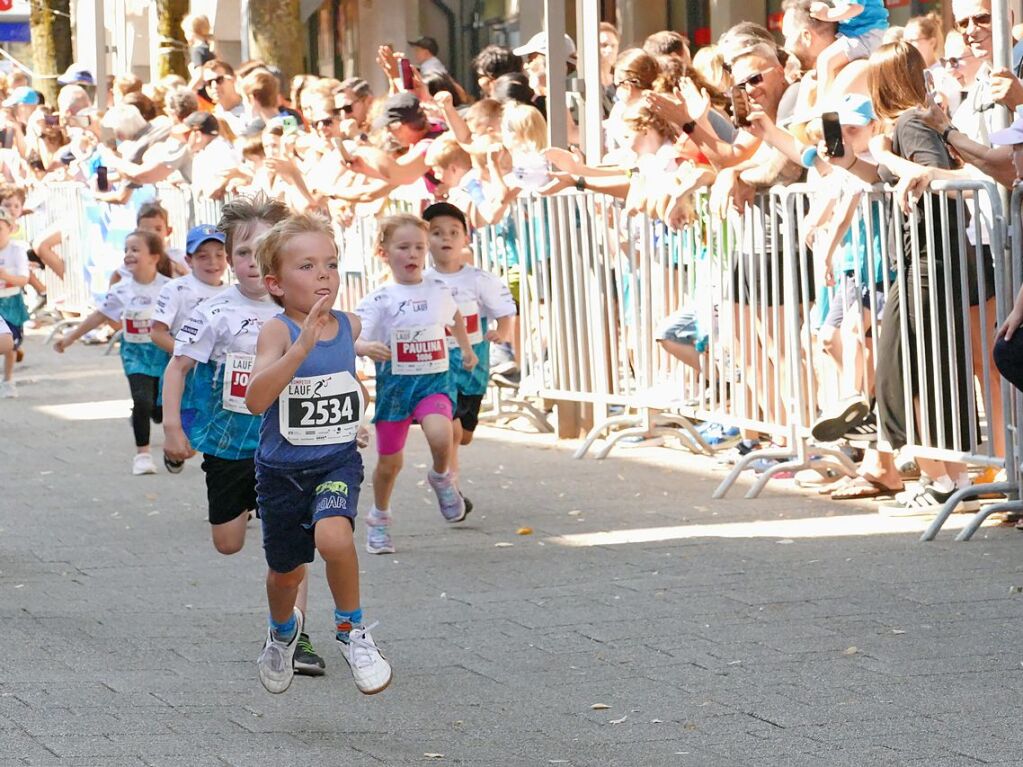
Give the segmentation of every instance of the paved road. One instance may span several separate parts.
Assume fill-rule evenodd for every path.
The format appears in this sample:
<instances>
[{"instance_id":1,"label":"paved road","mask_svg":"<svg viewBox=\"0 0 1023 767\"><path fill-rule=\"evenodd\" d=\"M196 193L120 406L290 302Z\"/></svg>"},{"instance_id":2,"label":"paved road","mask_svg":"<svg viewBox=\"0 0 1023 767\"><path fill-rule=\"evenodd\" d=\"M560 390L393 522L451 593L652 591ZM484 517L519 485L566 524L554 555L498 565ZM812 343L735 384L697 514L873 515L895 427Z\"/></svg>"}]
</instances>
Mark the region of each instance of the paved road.
<instances>
[{"instance_id":1,"label":"paved road","mask_svg":"<svg viewBox=\"0 0 1023 767\"><path fill-rule=\"evenodd\" d=\"M692 765L696 767L1020 764L1018 704L1023 688L1020 641L1020 534L988 527L971 544L920 544L867 510L822 504L810 496L777 493L761 501L709 501L714 477L674 452L655 452L655 463L636 458L575 462L566 451L486 432L465 463L478 511L460 528L443 525L424 481L424 450L416 441L396 498L398 555L362 559L365 608L397 673L391 690L370 699L358 694L329 640L331 612L322 572L315 573L310 604L313 639L329 659L328 677L298 680L283 697L264 693L254 671L266 620L258 530L251 528L246 550L231 559L216 555L208 540L200 470L192 463L181 476L130 477L126 390L116 359L78 346L61 360L31 338L19 401L0 401L0 625L5 638L0 673L0 765L112 766L391 765ZM584 534L624 530L646 542L614 543Z\"/></svg>"}]
</instances>

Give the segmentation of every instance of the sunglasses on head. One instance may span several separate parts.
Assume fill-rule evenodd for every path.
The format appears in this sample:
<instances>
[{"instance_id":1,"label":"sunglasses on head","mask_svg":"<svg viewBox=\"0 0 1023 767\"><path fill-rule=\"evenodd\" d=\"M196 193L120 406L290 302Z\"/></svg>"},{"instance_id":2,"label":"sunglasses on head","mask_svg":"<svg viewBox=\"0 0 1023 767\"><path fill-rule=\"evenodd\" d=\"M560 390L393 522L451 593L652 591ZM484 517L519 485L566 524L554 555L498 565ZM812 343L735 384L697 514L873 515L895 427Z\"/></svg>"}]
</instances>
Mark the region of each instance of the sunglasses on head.
<instances>
[{"instance_id":1,"label":"sunglasses on head","mask_svg":"<svg viewBox=\"0 0 1023 767\"><path fill-rule=\"evenodd\" d=\"M982 13L955 20L955 28L961 32L966 30L971 23L976 27L983 26L990 26L992 21L992 17L991 13Z\"/></svg>"},{"instance_id":2,"label":"sunglasses on head","mask_svg":"<svg viewBox=\"0 0 1023 767\"><path fill-rule=\"evenodd\" d=\"M756 73L745 80L738 86L746 89L757 86L764 82L764 73Z\"/></svg>"},{"instance_id":3,"label":"sunglasses on head","mask_svg":"<svg viewBox=\"0 0 1023 767\"><path fill-rule=\"evenodd\" d=\"M211 78L205 79L205 85L210 86L208 85L215 84L219 85L224 82L227 76L225 75L221 75Z\"/></svg>"}]
</instances>

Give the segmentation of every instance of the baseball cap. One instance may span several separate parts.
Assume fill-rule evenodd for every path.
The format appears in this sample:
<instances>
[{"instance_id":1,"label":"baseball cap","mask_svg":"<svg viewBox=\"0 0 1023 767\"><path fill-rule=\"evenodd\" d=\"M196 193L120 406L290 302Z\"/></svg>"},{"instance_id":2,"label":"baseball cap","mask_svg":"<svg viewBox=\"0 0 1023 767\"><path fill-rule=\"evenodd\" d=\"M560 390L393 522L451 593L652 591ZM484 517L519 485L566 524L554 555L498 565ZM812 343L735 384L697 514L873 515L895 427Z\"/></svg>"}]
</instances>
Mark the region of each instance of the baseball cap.
<instances>
[{"instance_id":1,"label":"baseball cap","mask_svg":"<svg viewBox=\"0 0 1023 767\"><path fill-rule=\"evenodd\" d=\"M385 103L382 113L374 120L373 129L383 128L392 123L401 123L413 121L422 111L420 102L417 96L411 92L402 92L390 96Z\"/></svg>"},{"instance_id":2,"label":"baseball cap","mask_svg":"<svg viewBox=\"0 0 1023 767\"><path fill-rule=\"evenodd\" d=\"M460 222L467 232L468 230L466 218L462 210L451 203L443 201L431 204L423 211L422 216L423 220L429 222L438 217L449 217L454 218Z\"/></svg>"},{"instance_id":3,"label":"baseball cap","mask_svg":"<svg viewBox=\"0 0 1023 767\"><path fill-rule=\"evenodd\" d=\"M186 126L193 129L198 129L202 134L214 136L219 135L219 126L216 118L212 113L201 111L196 111L191 114L183 121Z\"/></svg>"},{"instance_id":4,"label":"baseball cap","mask_svg":"<svg viewBox=\"0 0 1023 767\"><path fill-rule=\"evenodd\" d=\"M85 65L74 63L68 67L64 73L57 78L57 82L62 85L77 84L91 86L95 86L95 80L93 74Z\"/></svg>"},{"instance_id":5,"label":"baseball cap","mask_svg":"<svg viewBox=\"0 0 1023 767\"><path fill-rule=\"evenodd\" d=\"M426 36L421 36L420 38L408 41L409 45L427 50L432 56L438 55L439 47L437 42L434 38Z\"/></svg>"},{"instance_id":6,"label":"baseball cap","mask_svg":"<svg viewBox=\"0 0 1023 767\"><path fill-rule=\"evenodd\" d=\"M546 56L548 51L547 34L544 30L532 36L527 43L514 49L513 53L521 57L525 57L534 54L542 54ZM576 55L576 47L574 42L568 34L564 34L564 38L569 60L574 62Z\"/></svg>"},{"instance_id":7,"label":"baseball cap","mask_svg":"<svg viewBox=\"0 0 1023 767\"><path fill-rule=\"evenodd\" d=\"M38 105L40 102L40 97L38 92L27 86L19 86L12 91L8 98L3 101L2 106L7 107L24 104L25 105Z\"/></svg>"},{"instance_id":8,"label":"baseball cap","mask_svg":"<svg viewBox=\"0 0 1023 767\"><path fill-rule=\"evenodd\" d=\"M877 119L870 98L861 94L850 93L844 96L836 106L835 110L839 116L839 120L842 125L865 126Z\"/></svg>"},{"instance_id":9,"label":"baseball cap","mask_svg":"<svg viewBox=\"0 0 1023 767\"><path fill-rule=\"evenodd\" d=\"M190 255L194 254L203 243L207 241L212 240L222 243L226 243L226 235L214 226L206 224L194 227L188 231L186 242L186 253Z\"/></svg>"}]
</instances>

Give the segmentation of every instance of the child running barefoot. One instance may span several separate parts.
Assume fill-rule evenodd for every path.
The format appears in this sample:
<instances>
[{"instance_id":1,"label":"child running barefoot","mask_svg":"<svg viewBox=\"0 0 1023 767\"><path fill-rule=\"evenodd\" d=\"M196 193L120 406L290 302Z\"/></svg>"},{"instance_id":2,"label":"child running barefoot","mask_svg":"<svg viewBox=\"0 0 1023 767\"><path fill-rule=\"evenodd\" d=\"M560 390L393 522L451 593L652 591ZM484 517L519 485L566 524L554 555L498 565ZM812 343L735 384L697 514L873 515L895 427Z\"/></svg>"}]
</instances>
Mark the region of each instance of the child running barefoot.
<instances>
[{"instance_id":1,"label":"child running barefoot","mask_svg":"<svg viewBox=\"0 0 1023 767\"><path fill-rule=\"evenodd\" d=\"M294 675L293 661L306 618L295 602L308 565L318 551L325 562L327 581L335 602L334 621L337 639L359 690L367 695L382 691L391 682L391 667L378 650L363 620L360 598L358 562L353 535L363 468L357 441L366 394L356 376L354 343L362 326L357 316L330 310L339 291L338 252L329 222L312 215L297 215L275 225L258 243L256 255L267 289L283 311L265 323L259 335L254 366L244 401L250 412L263 415L256 458L257 500L263 531L263 545L269 570L266 584L270 615L268 634L258 664L260 681L270 693L283 693L289 686Z\"/></svg>"},{"instance_id":2,"label":"child running barefoot","mask_svg":"<svg viewBox=\"0 0 1023 767\"><path fill-rule=\"evenodd\" d=\"M11 349L3 353L4 365L3 380L0 384L0 398L13 398L18 395L13 379L13 371L16 359L16 354L22 340L23 326L29 317L23 294L23 288L29 281L30 271L27 245L23 242L11 240L11 235L17 222L5 208L0 207L0 319L5 320L13 337L13 345Z\"/></svg>"},{"instance_id":3,"label":"child running barefoot","mask_svg":"<svg viewBox=\"0 0 1023 767\"><path fill-rule=\"evenodd\" d=\"M128 379L133 403L131 418L137 449L132 466L133 475L153 474L156 470L150 452L150 422L161 423L162 410L158 403L160 380L170 356L151 340L151 320L160 291L169 280L170 265L163 248L163 240L153 232L137 230L126 237L124 265L132 279L119 281L106 296L100 306L68 334L55 342L54 349L60 354L86 333L106 323L123 330L120 352L124 371Z\"/></svg>"},{"instance_id":4,"label":"child running barefoot","mask_svg":"<svg viewBox=\"0 0 1023 767\"><path fill-rule=\"evenodd\" d=\"M402 214L381 219L375 248L391 269L393 281L366 296L355 310L362 320L363 334L356 345L357 352L376 361L376 408L374 418L379 456L373 479L375 506L367 518L367 551L372 554L392 553L390 498L403 461L403 451L413 418L420 424L432 453L433 467L427 478L437 496L442 514L448 522L461 522L468 510L450 471L453 434L451 421L455 397L454 382L449 370L446 328L450 327L460 349L463 368L470 372L478 362L450 289L438 280L424 278L427 244L427 224L414 215Z\"/></svg>"},{"instance_id":5,"label":"child running barefoot","mask_svg":"<svg viewBox=\"0 0 1023 767\"><path fill-rule=\"evenodd\" d=\"M449 287L465 323L468 336L479 363L470 371L462 367L462 356L453 336L448 337L451 375L454 379L457 398L452 424L453 434L450 462L450 471L457 486L459 486L458 446L471 444L481 405L488 384L490 343L503 343L510 339L516 307L508 287L495 275L464 263L463 255L467 248L468 234L465 216L455 205L440 201L426 208L422 216L429 226L429 246L434 268L426 272L425 279L437 279ZM486 329L490 321L496 320L496 328ZM465 498L467 511L472 507L471 502Z\"/></svg>"},{"instance_id":6,"label":"child running barefoot","mask_svg":"<svg viewBox=\"0 0 1023 767\"><path fill-rule=\"evenodd\" d=\"M228 265L224 248L225 236L212 225L199 225L188 231L186 246L186 260L191 270L190 274L174 279L161 290L152 319L152 338L154 343L169 354L173 354L178 333L195 308L224 290L223 276ZM186 435L192 440L192 425L210 390L212 382L206 374L213 370L205 365L187 377L180 412L181 424ZM178 460L170 459L165 450L164 463L170 473L180 473L184 466L184 459Z\"/></svg>"},{"instance_id":7,"label":"child running barefoot","mask_svg":"<svg viewBox=\"0 0 1023 767\"><path fill-rule=\"evenodd\" d=\"M202 470L205 474L212 539L217 551L228 556L243 549L250 510L256 509L256 483L254 457L258 444L259 418L246 410L244 397L256 350L257 337L263 324L279 313L279 307L269 298L255 258L255 244L273 225L287 218L288 210L281 202L264 197L234 199L226 205L218 228L226 235L225 245L238 283L196 307L177 335L174 356L166 369L164 381L164 441L165 464L186 460L192 448L203 452ZM180 408L186 379L207 381L212 393L195 416L192 439L186 438ZM299 637L294 663L296 673L315 676L324 674L325 662L315 652L306 633ZM305 613L307 577L298 591L298 606ZM196 367L207 369L203 374L188 378Z\"/></svg>"}]
</instances>

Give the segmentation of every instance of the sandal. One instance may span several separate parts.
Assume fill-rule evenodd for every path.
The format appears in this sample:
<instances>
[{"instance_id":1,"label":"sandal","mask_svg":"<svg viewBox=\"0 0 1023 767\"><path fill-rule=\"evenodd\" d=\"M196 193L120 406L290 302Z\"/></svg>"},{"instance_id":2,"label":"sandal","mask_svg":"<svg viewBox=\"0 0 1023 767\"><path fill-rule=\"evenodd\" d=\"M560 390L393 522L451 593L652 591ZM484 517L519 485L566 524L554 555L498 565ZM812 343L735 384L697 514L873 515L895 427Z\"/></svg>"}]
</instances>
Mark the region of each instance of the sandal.
<instances>
[{"instance_id":1,"label":"sandal","mask_svg":"<svg viewBox=\"0 0 1023 767\"><path fill-rule=\"evenodd\" d=\"M904 488L890 488L882 483L867 476L858 475L852 479L843 487L836 487L831 494L832 500L856 500L873 498L884 495L892 495L900 491Z\"/></svg>"}]
</instances>

